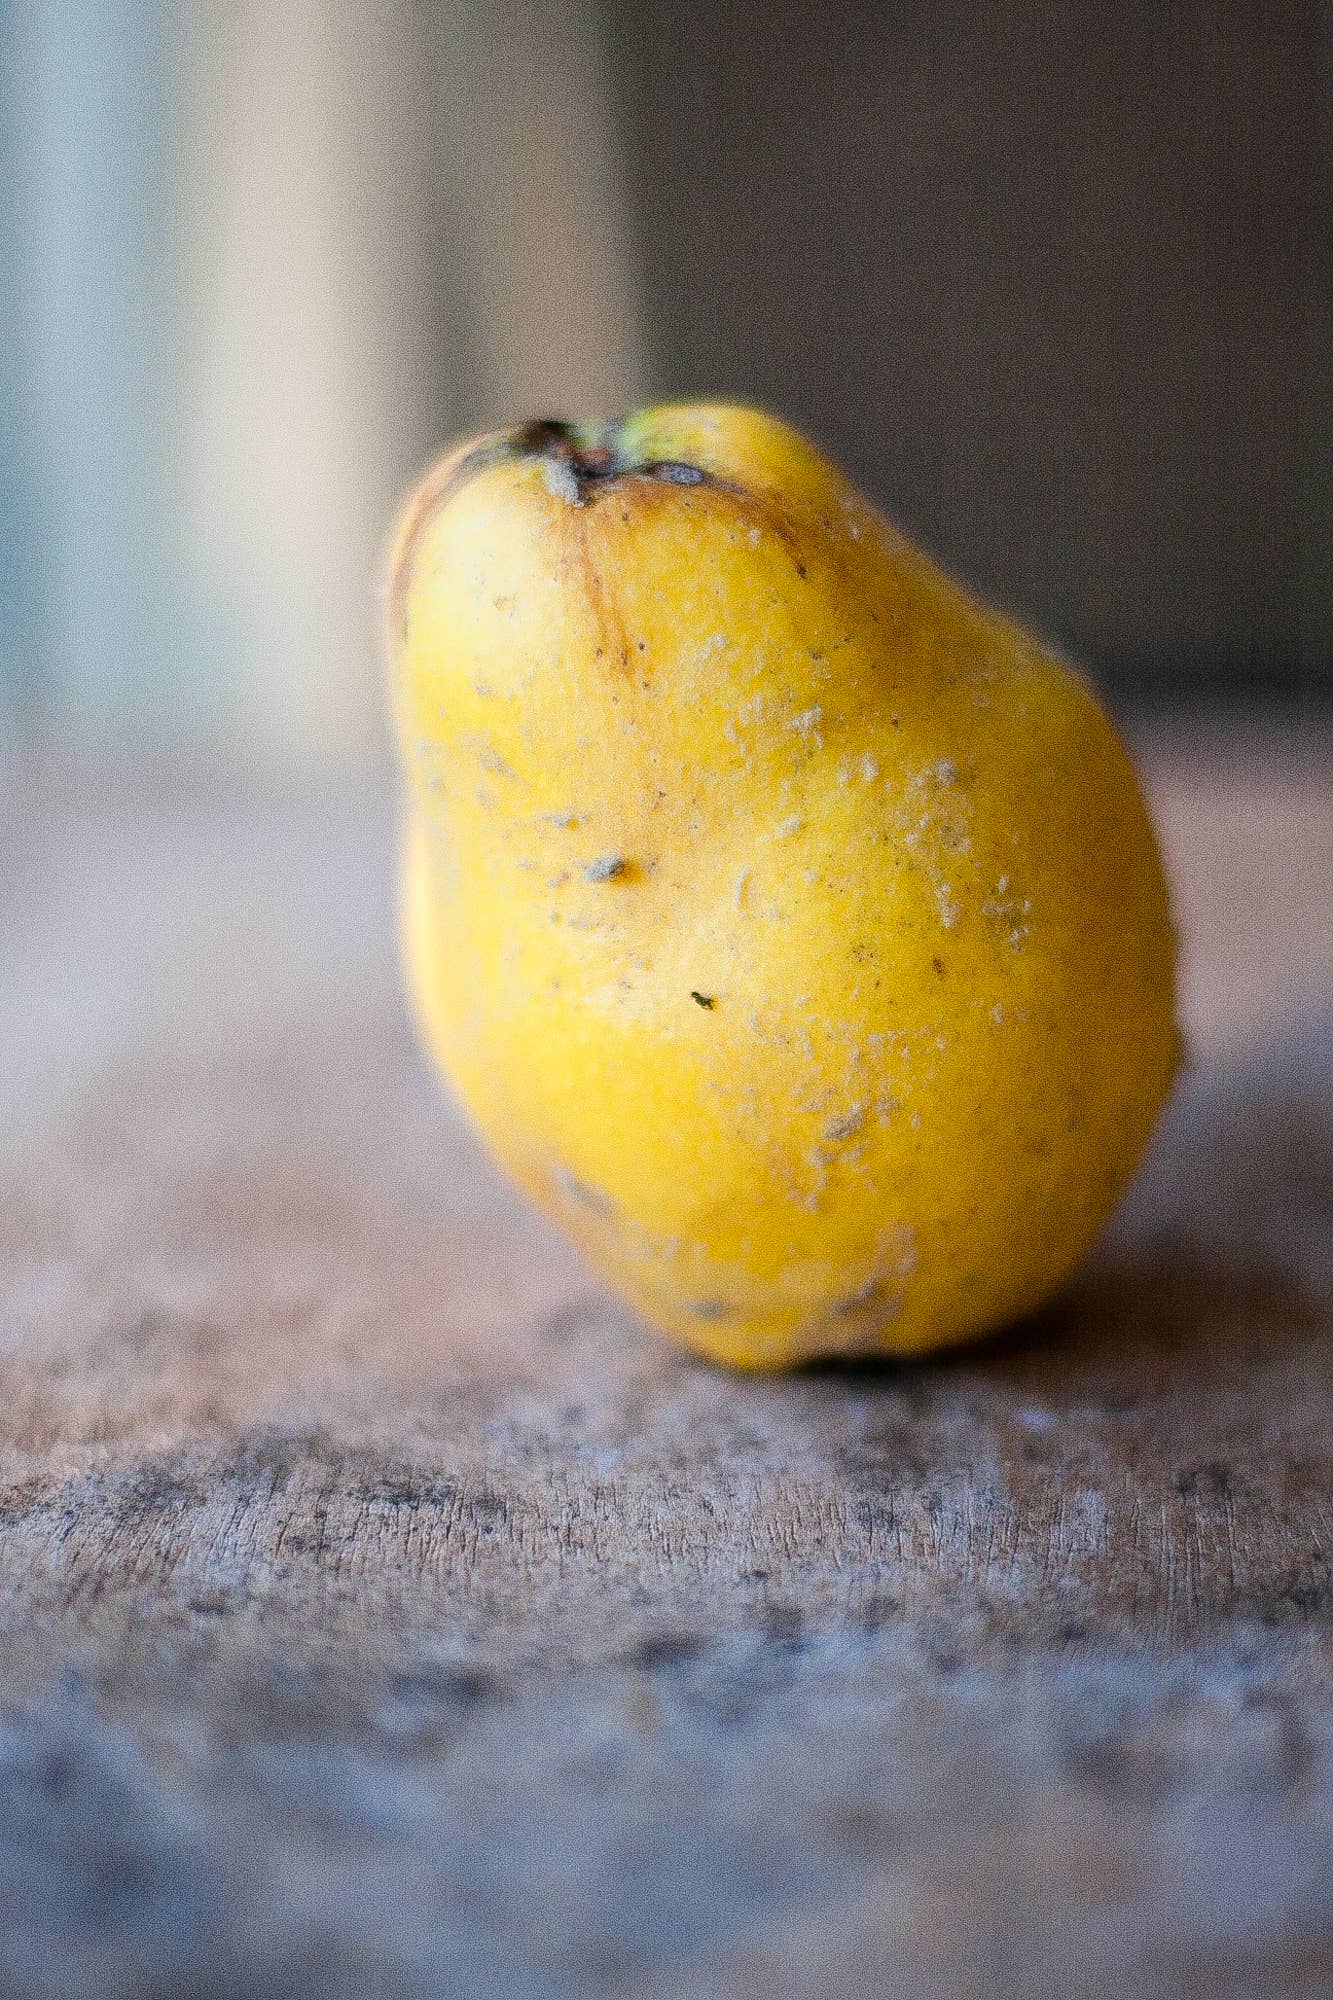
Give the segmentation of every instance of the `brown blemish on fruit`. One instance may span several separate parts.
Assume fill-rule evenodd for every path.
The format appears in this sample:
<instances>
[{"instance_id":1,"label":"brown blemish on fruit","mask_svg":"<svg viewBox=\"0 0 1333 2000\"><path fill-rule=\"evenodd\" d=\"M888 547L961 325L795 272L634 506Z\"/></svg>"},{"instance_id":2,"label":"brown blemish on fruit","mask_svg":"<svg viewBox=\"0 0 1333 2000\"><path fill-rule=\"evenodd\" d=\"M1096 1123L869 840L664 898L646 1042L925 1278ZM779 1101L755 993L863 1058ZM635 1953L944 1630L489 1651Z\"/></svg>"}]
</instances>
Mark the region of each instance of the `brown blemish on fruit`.
<instances>
[{"instance_id":1,"label":"brown blemish on fruit","mask_svg":"<svg viewBox=\"0 0 1333 2000\"><path fill-rule=\"evenodd\" d=\"M626 627L589 546L588 517L581 508L570 508L567 515L573 539L572 562L581 575L590 612L598 633L599 641L594 656L600 660L608 660L628 674L630 670L630 645Z\"/></svg>"},{"instance_id":2,"label":"brown blemish on fruit","mask_svg":"<svg viewBox=\"0 0 1333 2000\"><path fill-rule=\"evenodd\" d=\"M901 1313L904 1302L903 1288L876 1274L803 1324L798 1334L801 1351L808 1358L869 1354L882 1348L885 1331Z\"/></svg>"},{"instance_id":3,"label":"brown blemish on fruit","mask_svg":"<svg viewBox=\"0 0 1333 2000\"><path fill-rule=\"evenodd\" d=\"M559 1191L579 1205L604 1221L613 1222L617 1221L617 1209L612 1199L600 1189L580 1179L563 1165L556 1165L550 1169L550 1180Z\"/></svg>"},{"instance_id":4,"label":"brown blemish on fruit","mask_svg":"<svg viewBox=\"0 0 1333 2000\"><path fill-rule=\"evenodd\" d=\"M880 1297L882 1286L882 1280L872 1277L851 1293L833 1303L829 1310L831 1317L844 1318L860 1312Z\"/></svg>"}]
</instances>

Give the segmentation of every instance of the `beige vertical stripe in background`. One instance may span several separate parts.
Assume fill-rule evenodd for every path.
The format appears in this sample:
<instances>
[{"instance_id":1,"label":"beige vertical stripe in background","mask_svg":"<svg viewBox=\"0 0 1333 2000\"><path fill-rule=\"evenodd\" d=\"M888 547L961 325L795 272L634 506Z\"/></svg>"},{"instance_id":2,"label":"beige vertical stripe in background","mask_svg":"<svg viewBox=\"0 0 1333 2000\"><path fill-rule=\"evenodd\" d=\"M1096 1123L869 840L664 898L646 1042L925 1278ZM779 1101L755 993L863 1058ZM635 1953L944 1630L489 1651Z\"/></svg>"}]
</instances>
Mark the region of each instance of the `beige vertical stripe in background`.
<instances>
[{"instance_id":1,"label":"beige vertical stripe in background","mask_svg":"<svg viewBox=\"0 0 1333 2000\"><path fill-rule=\"evenodd\" d=\"M633 401L644 386L638 300L605 58L591 7L577 0L530 8L508 0L441 6L337 0L210 1L199 27L185 150L195 179L185 191L192 245L185 375L183 550L223 731L249 759L268 765L373 770L385 755L375 595L387 518L406 479L450 432L532 413L597 411Z\"/></svg>"}]
</instances>

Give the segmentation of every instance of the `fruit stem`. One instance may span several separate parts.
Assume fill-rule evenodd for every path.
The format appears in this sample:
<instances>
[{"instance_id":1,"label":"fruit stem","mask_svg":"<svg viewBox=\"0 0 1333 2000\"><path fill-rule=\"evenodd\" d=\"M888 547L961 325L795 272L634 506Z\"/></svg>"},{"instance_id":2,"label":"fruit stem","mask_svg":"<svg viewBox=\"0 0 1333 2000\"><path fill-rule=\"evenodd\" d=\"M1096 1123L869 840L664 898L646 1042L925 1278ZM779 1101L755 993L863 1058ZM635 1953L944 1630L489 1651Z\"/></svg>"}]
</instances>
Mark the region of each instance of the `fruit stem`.
<instances>
[{"instance_id":1,"label":"fruit stem","mask_svg":"<svg viewBox=\"0 0 1333 2000\"><path fill-rule=\"evenodd\" d=\"M617 449L617 425L608 425L592 430L562 420L535 420L513 433L512 444L518 456L541 456L567 468L575 483L579 504L585 500L584 488L589 484L612 478L627 469Z\"/></svg>"}]
</instances>

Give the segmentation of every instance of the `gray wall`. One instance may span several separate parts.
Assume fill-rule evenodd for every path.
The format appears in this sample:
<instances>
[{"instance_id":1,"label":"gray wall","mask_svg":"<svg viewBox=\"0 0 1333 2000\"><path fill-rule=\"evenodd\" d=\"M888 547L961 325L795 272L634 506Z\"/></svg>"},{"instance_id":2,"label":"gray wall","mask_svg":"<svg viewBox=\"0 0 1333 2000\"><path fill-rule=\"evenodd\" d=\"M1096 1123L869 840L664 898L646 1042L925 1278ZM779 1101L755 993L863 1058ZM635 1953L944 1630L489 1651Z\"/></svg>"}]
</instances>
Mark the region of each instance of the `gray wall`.
<instances>
[{"instance_id":1,"label":"gray wall","mask_svg":"<svg viewBox=\"0 0 1333 2000\"><path fill-rule=\"evenodd\" d=\"M612 0L625 126L633 149L650 333L662 377L673 390L726 389L767 401L809 427L909 529L961 575L1075 648L1123 689L1169 697L1328 695L1333 645L1330 431L1333 359L1328 18L1314 0L1145 0L1099 8L1080 0L912 0L896 5L796 0Z\"/></svg>"}]
</instances>

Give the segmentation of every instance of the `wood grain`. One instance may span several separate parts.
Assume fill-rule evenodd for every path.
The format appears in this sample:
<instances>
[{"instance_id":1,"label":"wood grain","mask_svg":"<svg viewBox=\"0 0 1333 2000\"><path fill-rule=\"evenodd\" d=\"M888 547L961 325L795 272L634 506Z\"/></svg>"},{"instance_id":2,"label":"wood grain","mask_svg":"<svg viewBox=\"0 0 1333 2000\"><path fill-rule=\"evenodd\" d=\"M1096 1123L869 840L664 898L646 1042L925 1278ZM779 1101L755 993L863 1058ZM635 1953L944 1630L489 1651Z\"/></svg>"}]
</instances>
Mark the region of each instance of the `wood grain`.
<instances>
[{"instance_id":1,"label":"wood grain","mask_svg":"<svg viewBox=\"0 0 1333 2000\"><path fill-rule=\"evenodd\" d=\"M1177 885L1193 1065L1131 1202L1068 1296L1001 1343L928 1366L825 1368L773 1383L725 1377L641 1330L493 1175L415 1055L397 995L391 932L392 814L381 799L225 791L212 782L23 768L0 801L0 1986L14 1996L545 1995L1318 1995L1333 1981L1333 1038L1333 753L1314 745L1220 738L1145 748Z\"/></svg>"}]
</instances>

